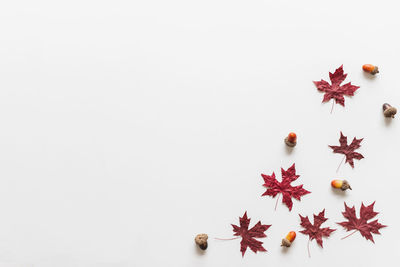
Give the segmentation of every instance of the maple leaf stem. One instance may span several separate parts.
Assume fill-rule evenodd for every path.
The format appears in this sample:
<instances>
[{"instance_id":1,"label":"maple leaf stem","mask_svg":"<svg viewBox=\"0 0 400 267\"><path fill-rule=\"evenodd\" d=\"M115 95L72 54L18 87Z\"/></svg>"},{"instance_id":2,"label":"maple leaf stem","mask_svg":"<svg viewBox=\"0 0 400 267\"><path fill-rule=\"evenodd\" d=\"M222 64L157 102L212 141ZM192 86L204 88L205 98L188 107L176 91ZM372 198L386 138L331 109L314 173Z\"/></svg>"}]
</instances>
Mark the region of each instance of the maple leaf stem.
<instances>
[{"instance_id":1,"label":"maple leaf stem","mask_svg":"<svg viewBox=\"0 0 400 267\"><path fill-rule=\"evenodd\" d=\"M213 239L224 241L234 240L239 238L241 237L233 237L235 238L230 238L226 239L222 238L215 238Z\"/></svg>"},{"instance_id":2,"label":"maple leaf stem","mask_svg":"<svg viewBox=\"0 0 400 267\"><path fill-rule=\"evenodd\" d=\"M332 100L332 105L330 113L332 114L332 113L334 106L334 102L336 101Z\"/></svg>"},{"instance_id":3,"label":"maple leaf stem","mask_svg":"<svg viewBox=\"0 0 400 267\"><path fill-rule=\"evenodd\" d=\"M308 251L308 255L310 259L311 258L310 249L309 245L310 247L310 238L308 241L307 247Z\"/></svg>"},{"instance_id":4,"label":"maple leaf stem","mask_svg":"<svg viewBox=\"0 0 400 267\"><path fill-rule=\"evenodd\" d=\"M346 236L340 239L342 239L342 240L352 235L358 231L356 230Z\"/></svg>"},{"instance_id":5,"label":"maple leaf stem","mask_svg":"<svg viewBox=\"0 0 400 267\"><path fill-rule=\"evenodd\" d=\"M339 170L339 169L343 162L346 156L344 156L341 161L336 171L336 174Z\"/></svg>"},{"instance_id":6,"label":"maple leaf stem","mask_svg":"<svg viewBox=\"0 0 400 267\"><path fill-rule=\"evenodd\" d=\"M281 194L278 194L275 206L275 210L276 212L278 202L280 195Z\"/></svg>"}]
</instances>

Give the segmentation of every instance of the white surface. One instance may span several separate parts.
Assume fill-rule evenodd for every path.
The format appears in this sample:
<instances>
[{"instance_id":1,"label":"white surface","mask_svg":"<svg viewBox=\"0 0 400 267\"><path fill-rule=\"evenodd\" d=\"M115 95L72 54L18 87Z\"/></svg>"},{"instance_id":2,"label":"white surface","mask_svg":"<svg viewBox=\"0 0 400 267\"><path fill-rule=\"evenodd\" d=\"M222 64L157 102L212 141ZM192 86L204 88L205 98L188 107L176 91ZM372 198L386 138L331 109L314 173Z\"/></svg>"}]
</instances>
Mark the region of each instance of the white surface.
<instances>
[{"instance_id":1,"label":"white surface","mask_svg":"<svg viewBox=\"0 0 400 267\"><path fill-rule=\"evenodd\" d=\"M398 33L400 22L396 1L247 1L217 0L195 1L77 1L2 1L0 5L0 262L5 266L115 266L338 266L341 262L348 266L379 266L383 262L393 266L398 256L400 231L398 205L399 176L398 171L399 117L387 124L380 107L386 101L400 108L399 52L400 40ZM282 204L273 212L275 199L259 197L263 192L261 173L271 173L290 166L294 161L301 176L298 181L311 191L301 202L295 201L292 213ZM345 231L333 223L342 220L343 200L359 208L362 200L367 204L375 200L381 223L389 225L375 240L375 245L356 234L342 241ZM311 243L312 259L307 256L307 237L299 234L292 248L285 254L278 245L289 230L300 230L298 213L311 215L324 209L329 219L325 226L339 228L330 238L324 240L324 250ZM249 250L241 258L239 241L215 241L212 237L232 237L231 223L237 224L246 209L253 225L259 220L272 225L263 241L269 252L255 254ZM348 80L361 87L353 98L346 97L346 107L335 106L333 114L329 114L331 104L320 104L323 94L318 92L311 81L324 79L343 63ZM355 170L344 164L337 175L335 171L342 157L330 151L328 144L338 144L340 130L350 137L365 137L361 151L366 158L355 162ZM343 195L331 192L330 181L336 177L349 179L354 190ZM193 239L200 231L210 234L209 248L203 256L196 250ZM290 130L299 135L299 144L289 155L282 140ZM361 66L366 63L378 64L382 72L373 80L362 73Z\"/></svg>"}]
</instances>

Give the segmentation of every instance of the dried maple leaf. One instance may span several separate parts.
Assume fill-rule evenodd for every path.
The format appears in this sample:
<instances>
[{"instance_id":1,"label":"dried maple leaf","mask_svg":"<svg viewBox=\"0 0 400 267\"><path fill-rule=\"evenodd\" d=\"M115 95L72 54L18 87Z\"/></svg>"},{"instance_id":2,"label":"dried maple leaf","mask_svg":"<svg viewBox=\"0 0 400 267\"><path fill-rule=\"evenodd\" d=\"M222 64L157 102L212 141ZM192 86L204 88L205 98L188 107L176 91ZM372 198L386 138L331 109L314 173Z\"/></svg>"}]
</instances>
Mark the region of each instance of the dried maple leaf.
<instances>
[{"instance_id":1,"label":"dried maple leaf","mask_svg":"<svg viewBox=\"0 0 400 267\"><path fill-rule=\"evenodd\" d=\"M325 222L328 220L324 215L325 211L325 209L317 215L314 214L314 224L311 224L310 219L309 221L308 216L304 217L303 216L299 214L301 221L300 225L304 228L306 229L299 232L309 236L308 249L308 253L310 257L309 245L309 242L315 239L320 246L323 247L323 244L322 237L329 237L332 232L336 230L337 229L332 229L328 227L323 228L319 227Z\"/></svg>"},{"instance_id":2,"label":"dried maple leaf","mask_svg":"<svg viewBox=\"0 0 400 267\"><path fill-rule=\"evenodd\" d=\"M360 143L362 142L363 138L359 139L353 138L353 140L350 145L347 145L347 137L342 134L342 132L340 132L340 136L339 143L340 141L340 146L330 146L328 147L332 148L334 153L340 153L345 155L346 161L347 162L349 163L352 168L354 168L354 163L353 159L355 159L359 160L365 157L361 154L353 151L361 147Z\"/></svg>"},{"instance_id":3,"label":"dried maple leaf","mask_svg":"<svg viewBox=\"0 0 400 267\"><path fill-rule=\"evenodd\" d=\"M359 231L362 236L368 240L371 240L374 244L374 240L372 234L380 234L379 229L386 227L386 225L379 224L378 219L370 222L367 221L375 217L378 213L373 210L375 202L370 205L365 207L363 203L361 204L360 213L360 218L357 218L356 214L355 207L350 208L344 203L345 207L345 211L341 213L348 221L337 223L344 227L347 231L356 230L342 239L346 238L358 231Z\"/></svg>"},{"instance_id":4,"label":"dried maple leaf","mask_svg":"<svg viewBox=\"0 0 400 267\"><path fill-rule=\"evenodd\" d=\"M344 95L353 96L355 91L361 87L350 84L351 82L345 84L341 86L340 84L346 79L347 74L344 74L343 69L343 65L336 69L334 73L329 73L330 81L331 79L331 84L321 79L321 81L313 81L319 91L325 92L325 94L322 102L327 102L331 99L334 99L335 102L345 107L345 102ZM333 110L333 104L332 107Z\"/></svg>"},{"instance_id":5,"label":"dried maple leaf","mask_svg":"<svg viewBox=\"0 0 400 267\"><path fill-rule=\"evenodd\" d=\"M271 176L263 174L260 174L264 180L265 184L263 185L268 189L261 195L266 197L266 195L274 197L280 193L281 193L283 197L282 202L288 206L290 212L293 206L292 197L300 201L301 196L311 193L303 188L303 185L291 186L291 183L297 179L298 179L299 175L296 175L295 164L293 164L290 168L285 171L283 168L281 168L282 180L280 183L276 179L274 171ZM277 201L278 203L279 195ZM276 210L276 204L275 207Z\"/></svg>"},{"instance_id":6,"label":"dried maple leaf","mask_svg":"<svg viewBox=\"0 0 400 267\"><path fill-rule=\"evenodd\" d=\"M257 251L268 251L262 246L263 242L257 240L254 238L261 238L266 237L265 232L272 225L263 225L260 221L249 230L248 229L250 222L250 218L247 217L247 212L245 212L243 217L239 217L240 227L236 225L232 224L234 236L241 236L242 238L241 243L241 247L240 251L242 252L242 256L244 256L248 246L253 252L257 253Z\"/></svg>"}]
</instances>

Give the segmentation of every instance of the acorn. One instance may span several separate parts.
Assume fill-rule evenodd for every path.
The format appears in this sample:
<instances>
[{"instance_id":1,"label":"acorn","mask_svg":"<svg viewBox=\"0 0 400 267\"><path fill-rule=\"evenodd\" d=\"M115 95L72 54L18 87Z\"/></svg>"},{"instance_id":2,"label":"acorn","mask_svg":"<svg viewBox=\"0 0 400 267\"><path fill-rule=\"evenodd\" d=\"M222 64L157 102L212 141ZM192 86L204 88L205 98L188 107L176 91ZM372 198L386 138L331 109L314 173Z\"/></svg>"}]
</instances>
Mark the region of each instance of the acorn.
<instances>
[{"instance_id":1,"label":"acorn","mask_svg":"<svg viewBox=\"0 0 400 267\"><path fill-rule=\"evenodd\" d=\"M341 189L343 191L347 190L348 189L352 190L351 186L350 185L347 180L334 180L331 182L331 186L334 188Z\"/></svg>"},{"instance_id":2,"label":"acorn","mask_svg":"<svg viewBox=\"0 0 400 267\"><path fill-rule=\"evenodd\" d=\"M390 104L386 103L384 104L383 105L383 112L385 117L389 117L394 118L394 116L397 112L397 109L396 108L391 106Z\"/></svg>"},{"instance_id":3,"label":"acorn","mask_svg":"<svg viewBox=\"0 0 400 267\"><path fill-rule=\"evenodd\" d=\"M377 74L378 72L379 74L379 70L378 67L371 64L366 64L362 66L362 67L364 71L369 73L373 75Z\"/></svg>"},{"instance_id":4,"label":"acorn","mask_svg":"<svg viewBox=\"0 0 400 267\"><path fill-rule=\"evenodd\" d=\"M288 135L284 140L285 144L289 146L290 147L292 147L296 146L297 142L297 135L293 132L289 133Z\"/></svg>"},{"instance_id":5,"label":"acorn","mask_svg":"<svg viewBox=\"0 0 400 267\"><path fill-rule=\"evenodd\" d=\"M205 250L207 249L208 245L207 241L208 239L208 235L206 234L198 234L195 238L195 242L199 247L200 249Z\"/></svg>"},{"instance_id":6,"label":"acorn","mask_svg":"<svg viewBox=\"0 0 400 267\"><path fill-rule=\"evenodd\" d=\"M292 243L295 239L296 237L296 233L294 231L290 231L284 239L282 239L281 247L282 246L286 247L290 247Z\"/></svg>"}]
</instances>

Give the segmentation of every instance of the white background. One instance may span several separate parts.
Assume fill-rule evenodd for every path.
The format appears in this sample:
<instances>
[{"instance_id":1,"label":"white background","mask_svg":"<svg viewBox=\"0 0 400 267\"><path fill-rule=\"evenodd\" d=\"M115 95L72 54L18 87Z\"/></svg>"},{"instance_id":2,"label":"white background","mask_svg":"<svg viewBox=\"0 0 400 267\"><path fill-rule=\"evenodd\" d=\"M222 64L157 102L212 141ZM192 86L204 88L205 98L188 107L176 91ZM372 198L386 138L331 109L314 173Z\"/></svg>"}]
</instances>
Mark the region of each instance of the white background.
<instances>
[{"instance_id":1,"label":"white background","mask_svg":"<svg viewBox=\"0 0 400 267\"><path fill-rule=\"evenodd\" d=\"M381 107L384 102L400 107L399 29L400 23L396 1L260 1L213 0L127 1L27 1L1 1L0 6L0 258L1 266L114 266L340 266L364 266L394 265L398 258L400 230L398 158L400 119L384 120ZM295 203L291 212L281 203L274 212L275 199L260 196L265 191L260 173L271 174L274 170L280 180L280 167L287 168L294 162L301 177L294 184L304 183L304 187L313 192ZM380 222L389 226L374 236L376 244L366 240L358 233L344 240L339 240L347 233L334 222L342 221L343 201L358 208L363 200L367 205L375 200ZM298 214L311 215L324 209L329 220L323 225L339 229L325 241L323 250L311 242L311 259L307 255L307 236L299 234L292 247L285 252L278 245L289 230L300 230ZM241 257L239 241L216 241L214 237L229 238L233 235L231 223L238 224L238 218L247 210L252 225L259 220L272 225L263 241L268 252L255 254L249 250ZM352 83L361 87L353 98L346 97L346 108L336 105L330 115L331 103L320 104L324 94L317 91L312 81L324 78L342 64ZM360 151L366 158L355 162L354 170L347 164L336 170L342 156L331 152L327 145L337 145L341 129L350 139L364 137ZM354 190L341 194L331 190L330 181L335 178L348 178ZM204 254L195 248L194 236L203 231L210 236L208 249ZM290 154L282 141L290 130L298 133L298 145ZM378 64L382 72L374 78L364 74L360 67L366 63Z\"/></svg>"}]
</instances>

